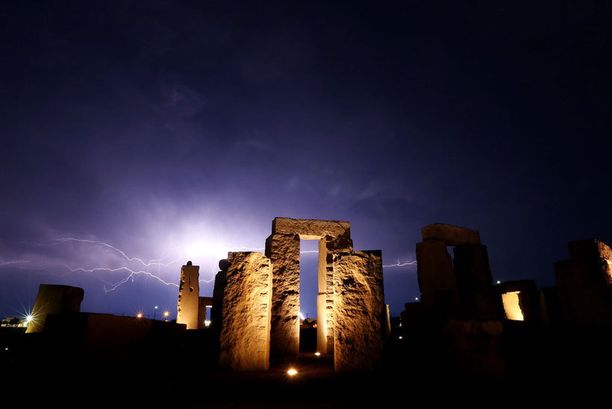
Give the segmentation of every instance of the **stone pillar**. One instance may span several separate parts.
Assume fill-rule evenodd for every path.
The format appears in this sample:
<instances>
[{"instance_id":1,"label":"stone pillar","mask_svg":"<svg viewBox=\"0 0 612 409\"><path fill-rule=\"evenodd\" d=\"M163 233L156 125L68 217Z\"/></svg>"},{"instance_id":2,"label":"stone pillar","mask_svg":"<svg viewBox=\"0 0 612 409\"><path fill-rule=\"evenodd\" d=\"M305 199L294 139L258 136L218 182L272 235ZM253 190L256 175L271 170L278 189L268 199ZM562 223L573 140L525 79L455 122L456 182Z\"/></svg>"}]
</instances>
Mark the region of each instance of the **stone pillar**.
<instances>
[{"instance_id":1,"label":"stone pillar","mask_svg":"<svg viewBox=\"0 0 612 409\"><path fill-rule=\"evenodd\" d=\"M228 262L226 258L219 261L220 271L215 276L213 292L213 304L211 312L211 327L218 333L220 333L222 322L222 315L223 295L225 290L227 267L228 269Z\"/></svg>"},{"instance_id":2,"label":"stone pillar","mask_svg":"<svg viewBox=\"0 0 612 409\"><path fill-rule=\"evenodd\" d=\"M253 252L233 252L229 254L225 291L223 299L222 326L220 341L220 366L235 370L265 370L269 368L272 279L272 268L270 260L261 253Z\"/></svg>"},{"instance_id":3,"label":"stone pillar","mask_svg":"<svg viewBox=\"0 0 612 409\"><path fill-rule=\"evenodd\" d=\"M48 314L71 313L76 313L80 312L80 305L84 297L84 291L82 288L63 285L40 284L38 293L32 313L33 318L26 329L26 333L43 332L46 318Z\"/></svg>"},{"instance_id":4,"label":"stone pillar","mask_svg":"<svg viewBox=\"0 0 612 409\"><path fill-rule=\"evenodd\" d=\"M322 353L332 354L334 350L334 289L333 285L334 281L334 255L340 252L348 252L352 251L352 242L348 232L338 237L332 236L324 236L319 242L318 288L317 305L317 350Z\"/></svg>"},{"instance_id":5,"label":"stone pillar","mask_svg":"<svg viewBox=\"0 0 612 409\"><path fill-rule=\"evenodd\" d=\"M604 243L595 239L569 242L569 248L571 259L556 262L554 266L560 302L565 320L572 322L603 323L612 323L612 249Z\"/></svg>"},{"instance_id":6,"label":"stone pillar","mask_svg":"<svg viewBox=\"0 0 612 409\"><path fill-rule=\"evenodd\" d=\"M199 286L199 266L194 266L190 260L187 264L182 266L181 270L177 309L177 318L176 322L180 324L186 324L187 329L198 329Z\"/></svg>"},{"instance_id":7,"label":"stone pillar","mask_svg":"<svg viewBox=\"0 0 612 409\"><path fill-rule=\"evenodd\" d=\"M266 241L266 255L270 260L272 264L273 277L271 335L271 355L274 360L297 355L299 351L300 301L299 293L300 289L300 238L298 234L274 233Z\"/></svg>"},{"instance_id":8,"label":"stone pillar","mask_svg":"<svg viewBox=\"0 0 612 409\"><path fill-rule=\"evenodd\" d=\"M473 319L485 321L492 320L500 320L504 314L499 295L493 285L492 278L486 246L478 244L463 244L457 245L454 249L454 265L461 303L461 311L464 319Z\"/></svg>"},{"instance_id":9,"label":"stone pillar","mask_svg":"<svg viewBox=\"0 0 612 409\"><path fill-rule=\"evenodd\" d=\"M386 306L385 308L382 271L382 256L380 251L357 251L348 253L339 253L334 260L334 291L335 295L334 308L335 325L334 334L334 366L336 371L363 370L373 369L381 362L384 339Z\"/></svg>"},{"instance_id":10,"label":"stone pillar","mask_svg":"<svg viewBox=\"0 0 612 409\"><path fill-rule=\"evenodd\" d=\"M428 240L416 244L417 270L418 281L421 293L421 303L427 307L433 308L435 312L445 318L453 314L459 304L459 297L456 279L451 257L448 253L445 241L435 240Z\"/></svg>"}]
</instances>

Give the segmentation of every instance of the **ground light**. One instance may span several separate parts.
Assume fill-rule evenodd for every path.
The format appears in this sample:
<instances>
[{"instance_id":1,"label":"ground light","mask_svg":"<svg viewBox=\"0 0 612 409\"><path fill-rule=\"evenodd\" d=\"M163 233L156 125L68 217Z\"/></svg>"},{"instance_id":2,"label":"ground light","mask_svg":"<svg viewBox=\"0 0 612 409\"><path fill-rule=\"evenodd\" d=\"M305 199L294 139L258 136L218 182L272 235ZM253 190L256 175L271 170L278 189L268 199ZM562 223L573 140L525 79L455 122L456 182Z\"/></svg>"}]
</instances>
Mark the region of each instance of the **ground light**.
<instances>
[{"instance_id":1,"label":"ground light","mask_svg":"<svg viewBox=\"0 0 612 409\"><path fill-rule=\"evenodd\" d=\"M322 356L321 355L321 353L317 351L317 353L316 351L314 355L318 357Z\"/></svg>"},{"instance_id":2,"label":"ground light","mask_svg":"<svg viewBox=\"0 0 612 409\"><path fill-rule=\"evenodd\" d=\"M136 317L138 318L142 318L143 316L143 314L141 313L137 313Z\"/></svg>"},{"instance_id":3,"label":"ground light","mask_svg":"<svg viewBox=\"0 0 612 409\"><path fill-rule=\"evenodd\" d=\"M287 373L288 376L293 377L297 375L298 373L297 369L293 368L289 368L286 373Z\"/></svg>"}]
</instances>

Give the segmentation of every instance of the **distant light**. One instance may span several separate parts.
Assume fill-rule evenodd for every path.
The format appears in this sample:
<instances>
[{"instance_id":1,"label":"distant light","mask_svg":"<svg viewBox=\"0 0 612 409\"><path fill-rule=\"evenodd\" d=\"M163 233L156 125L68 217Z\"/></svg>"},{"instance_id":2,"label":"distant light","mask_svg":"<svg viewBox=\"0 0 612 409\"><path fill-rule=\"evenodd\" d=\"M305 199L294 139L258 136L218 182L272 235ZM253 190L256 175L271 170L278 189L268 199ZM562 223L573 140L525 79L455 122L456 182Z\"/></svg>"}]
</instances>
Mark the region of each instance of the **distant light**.
<instances>
[{"instance_id":1,"label":"distant light","mask_svg":"<svg viewBox=\"0 0 612 409\"><path fill-rule=\"evenodd\" d=\"M305 319L305 316L304 315L300 310L299 315L300 319L303 320Z\"/></svg>"},{"instance_id":2,"label":"distant light","mask_svg":"<svg viewBox=\"0 0 612 409\"><path fill-rule=\"evenodd\" d=\"M322 356L321 355L321 353L317 351L317 353L316 351L314 355L318 357Z\"/></svg>"},{"instance_id":3,"label":"distant light","mask_svg":"<svg viewBox=\"0 0 612 409\"><path fill-rule=\"evenodd\" d=\"M164 311L163 315L164 317L168 317L170 313L168 312L170 311Z\"/></svg>"},{"instance_id":4,"label":"distant light","mask_svg":"<svg viewBox=\"0 0 612 409\"><path fill-rule=\"evenodd\" d=\"M155 308L153 309L156 309L157 311L158 307L157 305L153 307Z\"/></svg>"},{"instance_id":5,"label":"distant light","mask_svg":"<svg viewBox=\"0 0 612 409\"><path fill-rule=\"evenodd\" d=\"M398 339L401 340L403 339L403 336L398 336Z\"/></svg>"},{"instance_id":6,"label":"distant light","mask_svg":"<svg viewBox=\"0 0 612 409\"><path fill-rule=\"evenodd\" d=\"M498 280L496 282L497 285L501 284L501 282L502 281Z\"/></svg>"},{"instance_id":7,"label":"distant light","mask_svg":"<svg viewBox=\"0 0 612 409\"><path fill-rule=\"evenodd\" d=\"M7 347L5 347L4 350L7 351L10 349Z\"/></svg>"},{"instance_id":8,"label":"distant light","mask_svg":"<svg viewBox=\"0 0 612 409\"><path fill-rule=\"evenodd\" d=\"M415 301L419 301L419 297L415 297Z\"/></svg>"},{"instance_id":9,"label":"distant light","mask_svg":"<svg viewBox=\"0 0 612 409\"><path fill-rule=\"evenodd\" d=\"M205 327L209 327L211 323L211 320L205 320L204 323Z\"/></svg>"},{"instance_id":10,"label":"distant light","mask_svg":"<svg viewBox=\"0 0 612 409\"><path fill-rule=\"evenodd\" d=\"M287 373L288 376L292 377L297 375L298 373L298 371L294 368L289 368L286 373Z\"/></svg>"},{"instance_id":11,"label":"distant light","mask_svg":"<svg viewBox=\"0 0 612 409\"><path fill-rule=\"evenodd\" d=\"M34 320L34 318L32 314L28 314L25 318L26 323L28 323L28 324Z\"/></svg>"},{"instance_id":12,"label":"distant light","mask_svg":"<svg viewBox=\"0 0 612 409\"><path fill-rule=\"evenodd\" d=\"M143 314L141 313L137 313L136 317L138 318L142 318L143 316Z\"/></svg>"}]
</instances>

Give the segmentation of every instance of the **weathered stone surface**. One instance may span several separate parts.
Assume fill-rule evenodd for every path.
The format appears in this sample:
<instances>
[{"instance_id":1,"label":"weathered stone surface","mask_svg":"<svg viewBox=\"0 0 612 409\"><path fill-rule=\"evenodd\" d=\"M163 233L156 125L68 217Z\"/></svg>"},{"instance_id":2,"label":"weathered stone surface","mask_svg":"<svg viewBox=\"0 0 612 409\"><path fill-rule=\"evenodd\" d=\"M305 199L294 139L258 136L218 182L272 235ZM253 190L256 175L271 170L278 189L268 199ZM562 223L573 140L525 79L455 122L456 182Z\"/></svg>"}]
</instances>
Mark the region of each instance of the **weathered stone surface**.
<instances>
[{"instance_id":1,"label":"weathered stone surface","mask_svg":"<svg viewBox=\"0 0 612 409\"><path fill-rule=\"evenodd\" d=\"M443 241L430 240L425 242L417 243L416 248L418 282L421 292L421 302L425 305L431 307L435 305L442 310L440 312L444 317L459 304L459 298L456 277L453 269L452 260Z\"/></svg>"},{"instance_id":2,"label":"weathered stone surface","mask_svg":"<svg viewBox=\"0 0 612 409\"><path fill-rule=\"evenodd\" d=\"M454 247L454 268L459 292L462 314L465 319L473 319L486 321L493 320L500 320L503 316L503 310L499 296L492 282L492 278L486 246L480 245L465 244Z\"/></svg>"},{"instance_id":3,"label":"weathered stone surface","mask_svg":"<svg viewBox=\"0 0 612 409\"><path fill-rule=\"evenodd\" d=\"M278 217L273 220L272 229L272 234L298 234L302 240L311 240L320 239L326 236L338 237L341 236L350 236L350 222L344 221L336 221L309 219L300 219L282 218Z\"/></svg>"},{"instance_id":4,"label":"weathered stone surface","mask_svg":"<svg viewBox=\"0 0 612 409\"><path fill-rule=\"evenodd\" d=\"M47 316L51 314L68 313L76 313L80 312L80 306L84 296L84 291L82 288L63 285L40 284L38 293L32 313L33 319L29 324L25 333L33 333L40 332L44 330L45 323Z\"/></svg>"},{"instance_id":5,"label":"weathered stone surface","mask_svg":"<svg viewBox=\"0 0 612 409\"><path fill-rule=\"evenodd\" d=\"M271 338L271 353L274 360L285 357L299 354L299 324L300 300L299 296L300 284L300 239L298 234L272 234L266 241L266 255L272 261L273 275Z\"/></svg>"},{"instance_id":6,"label":"weathered stone surface","mask_svg":"<svg viewBox=\"0 0 612 409\"><path fill-rule=\"evenodd\" d=\"M187 329L198 329L199 286L199 266L193 266L190 260L186 264L181 267L180 283L179 288L177 308L177 323L186 325Z\"/></svg>"},{"instance_id":7,"label":"weathered stone surface","mask_svg":"<svg viewBox=\"0 0 612 409\"><path fill-rule=\"evenodd\" d=\"M220 366L237 370L264 370L269 368L272 279L272 268L270 260L261 253L253 252L234 252L229 254L222 315L223 322L220 340Z\"/></svg>"},{"instance_id":8,"label":"weathered stone surface","mask_svg":"<svg viewBox=\"0 0 612 409\"><path fill-rule=\"evenodd\" d=\"M462 227L447 224L435 223L426 226L422 228L421 233L423 241L432 240L439 240L445 242L446 245L451 246L455 246L465 244L480 244L480 235L478 231Z\"/></svg>"},{"instance_id":9,"label":"weathered stone surface","mask_svg":"<svg viewBox=\"0 0 612 409\"><path fill-rule=\"evenodd\" d=\"M335 320L334 337L334 366L336 371L361 370L373 369L380 363L384 341L385 323L385 309L382 269L382 257L380 251L359 251L348 253L341 253L336 256L334 262L334 316Z\"/></svg>"}]
</instances>

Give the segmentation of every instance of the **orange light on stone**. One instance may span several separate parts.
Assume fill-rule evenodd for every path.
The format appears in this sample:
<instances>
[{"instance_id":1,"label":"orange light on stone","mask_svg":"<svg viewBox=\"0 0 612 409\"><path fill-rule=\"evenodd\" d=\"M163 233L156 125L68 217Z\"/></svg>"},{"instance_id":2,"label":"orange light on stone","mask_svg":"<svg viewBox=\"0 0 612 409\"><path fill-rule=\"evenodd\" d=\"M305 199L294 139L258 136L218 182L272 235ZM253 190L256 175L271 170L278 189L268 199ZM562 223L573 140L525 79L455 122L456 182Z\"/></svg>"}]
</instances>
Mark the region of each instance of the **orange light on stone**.
<instances>
[{"instance_id":1,"label":"orange light on stone","mask_svg":"<svg viewBox=\"0 0 612 409\"><path fill-rule=\"evenodd\" d=\"M298 371L294 368L289 368L286 373L287 373L288 376L293 377L297 375L298 373Z\"/></svg>"},{"instance_id":2,"label":"orange light on stone","mask_svg":"<svg viewBox=\"0 0 612 409\"><path fill-rule=\"evenodd\" d=\"M502 299L505 315L508 320L520 321L524 321L523 311L520 306L520 301L519 297L520 291L513 291L513 292L502 293Z\"/></svg>"}]
</instances>

